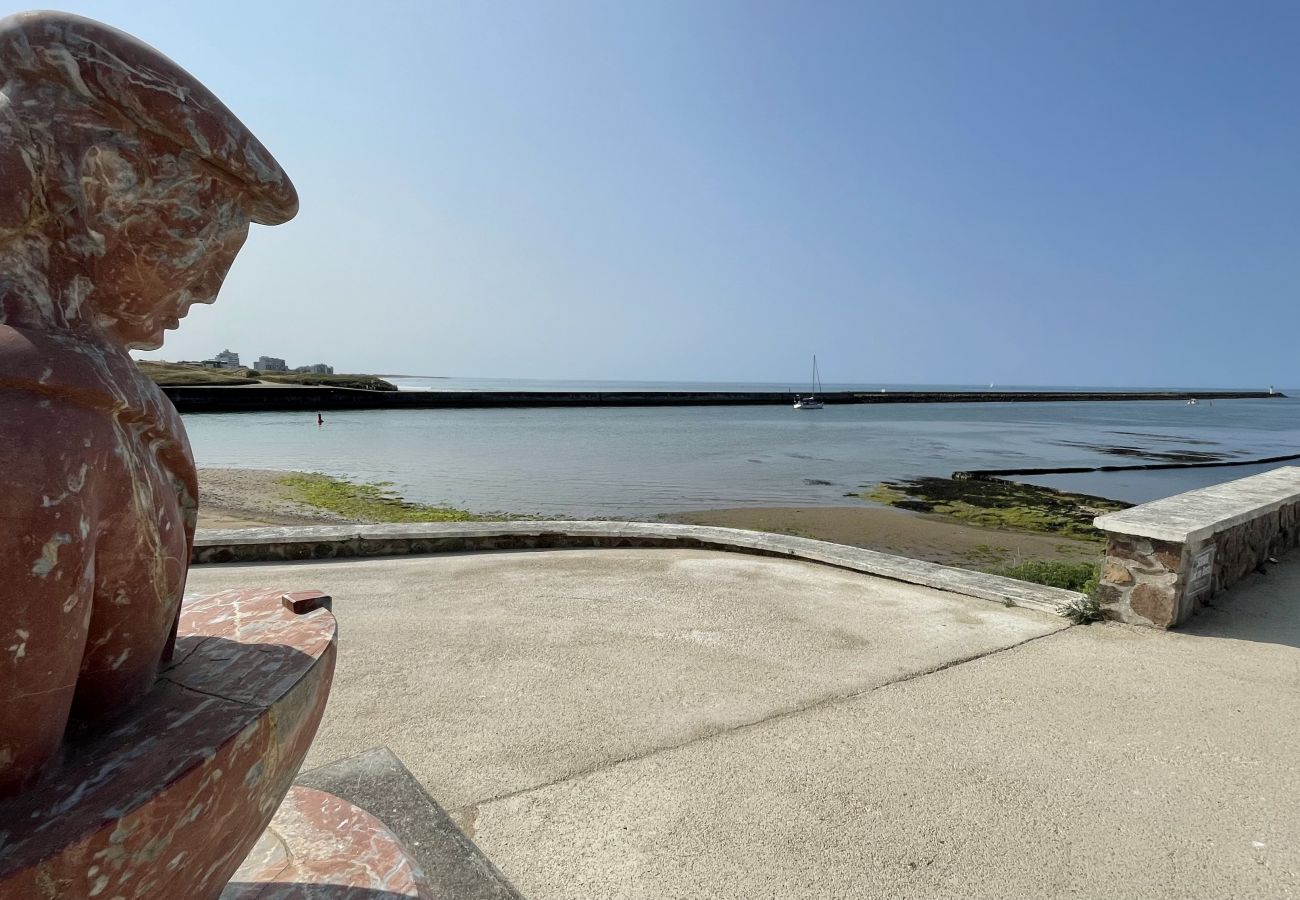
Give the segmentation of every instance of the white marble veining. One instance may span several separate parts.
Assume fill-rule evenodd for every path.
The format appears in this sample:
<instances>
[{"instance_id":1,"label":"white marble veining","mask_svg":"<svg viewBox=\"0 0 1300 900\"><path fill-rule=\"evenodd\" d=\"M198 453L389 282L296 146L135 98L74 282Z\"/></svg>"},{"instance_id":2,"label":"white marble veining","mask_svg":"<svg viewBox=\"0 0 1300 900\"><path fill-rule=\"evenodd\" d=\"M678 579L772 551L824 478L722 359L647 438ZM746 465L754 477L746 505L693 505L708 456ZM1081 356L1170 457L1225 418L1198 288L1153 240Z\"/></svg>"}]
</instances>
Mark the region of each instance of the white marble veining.
<instances>
[{"instance_id":1,"label":"white marble veining","mask_svg":"<svg viewBox=\"0 0 1300 900\"><path fill-rule=\"evenodd\" d=\"M34 11L0 18L0 524L0 800L32 791L72 745L103 731L154 690L160 662L170 659L198 504L195 467L182 421L171 402L137 367L128 350L157 349L195 303L212 303L253 222L280 224L296 214L298 202L292 183L257 139L206 87L151 46L101 23L58 11Z\"/></svg>"}]
</instances>

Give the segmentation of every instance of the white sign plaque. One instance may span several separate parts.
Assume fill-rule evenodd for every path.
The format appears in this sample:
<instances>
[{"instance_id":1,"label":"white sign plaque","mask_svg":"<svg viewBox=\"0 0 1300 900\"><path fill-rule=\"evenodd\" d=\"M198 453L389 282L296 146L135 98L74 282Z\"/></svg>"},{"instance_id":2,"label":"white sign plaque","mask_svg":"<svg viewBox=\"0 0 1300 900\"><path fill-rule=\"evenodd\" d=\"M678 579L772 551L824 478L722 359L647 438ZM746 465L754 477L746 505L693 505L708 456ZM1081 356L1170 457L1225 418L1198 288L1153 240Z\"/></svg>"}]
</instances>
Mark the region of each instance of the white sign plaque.
<instances>
[{"instance_id":1,"label":"white sign plaque","mask_svg":"<svg viewBox=\"0 0 1300 900\"><path fill-rule=\"evenodd\" d=\"M1212 544L1197 552L1193 557L1190 568L1187 593L1191 598L1196 599L1210 593L1212 589L1215 552L1215 546Z\"/></svg>"}]
</instances>

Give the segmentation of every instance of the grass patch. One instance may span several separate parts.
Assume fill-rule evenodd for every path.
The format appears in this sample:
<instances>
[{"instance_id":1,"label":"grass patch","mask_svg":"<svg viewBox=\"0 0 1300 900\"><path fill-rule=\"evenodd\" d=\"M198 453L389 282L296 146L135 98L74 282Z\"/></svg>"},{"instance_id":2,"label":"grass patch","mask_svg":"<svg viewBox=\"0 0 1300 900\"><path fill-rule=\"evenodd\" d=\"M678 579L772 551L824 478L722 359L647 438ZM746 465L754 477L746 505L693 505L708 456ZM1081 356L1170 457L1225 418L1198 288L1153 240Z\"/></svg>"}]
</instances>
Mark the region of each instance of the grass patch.
<instances>
[{"instance_id":1,"label":"grass patch","mask_svg":"<svg viewBox=\"0 0 1300 900\"><path fill-rule=\"evenodd\" d=\"M1100 573L1099 563L1031 560L1000 569L996 574L1024 581L1088 594L1095 591Z\"/></svg>"},{"instance_id":2,"label":"grass patch","mask_svg":"<svg viewBox=\"0 0 1300 900\"><path fill-rule=\"evenodd\" d=\"M297 473L277 479L277 483L285 488L284 498L332 512L351 520L376 523L395 522L434 522L478 520L482 518L460 509L427 505L406 501L392 491L390 483L356 483L318 473Z\"/></svg>"},{"instance_id":3,"label":"grass patch","mask_svg":"<svg viewBox=\"0 0 1300 900\"><path fill-rule=\"evenodd\" d=\"M396 386L374 375L356 374L260 373L260 380L279 383L351 388L381 391L397 391Z\"/></svg>"},{"instance_id":4,"label":"grass patch","mask_svg":"<svg viewBox=\"0 0 1300 900\"><path fill-rule=\"evenodd\" d=\"M1093 518L1101 514L1127 508L1128 504L1095 496L1070 493L1037 486L999 480L961 479L926 477L907 481L883 483L861 495L864 499L912 511L940 514L972 525L991 528L1053 534L1078 539L1100 541L1103 537L1091 524Z\"/></svg>"},{"instance_id":5,"label":"grass patch","mask_svg":"<svg viewBox=\"0 0 1300 900\"><path fill-rule=\"evenodd\" d=\"M246 374L246 370L217 370L172 364L138 360L136 365L159 386L190 386L197 385L212 386L249 385L257 383L257 379Z\"/></svg>"},{"instance_id":6,"label":"grass patch","mask_svg":"<svg viewBox=\"0 0 1300 900\"><path fill-rule=\"evenodd\" d=\"M1078 592L1083 595L1057 606L1057 612L1079 626L1104 619L1097 593L1101 565L1097 563L1031 560L997 570L996 574L1020 580Z\"/></svg>"},{"instance_id":7,"label":"grass patch","mask_svg":"<svg viewBox=\"0 0 1300 900\"><path fill-rule=\"evenodd\" d=\"M251 385L263 382L339 387L381 391L397 391L396 386L374 375L360 374L266 373L244 367L232 369L211 369L174 363L137 360L137 366L159 386L212 386Z\"/></svg>"}]
</instances>

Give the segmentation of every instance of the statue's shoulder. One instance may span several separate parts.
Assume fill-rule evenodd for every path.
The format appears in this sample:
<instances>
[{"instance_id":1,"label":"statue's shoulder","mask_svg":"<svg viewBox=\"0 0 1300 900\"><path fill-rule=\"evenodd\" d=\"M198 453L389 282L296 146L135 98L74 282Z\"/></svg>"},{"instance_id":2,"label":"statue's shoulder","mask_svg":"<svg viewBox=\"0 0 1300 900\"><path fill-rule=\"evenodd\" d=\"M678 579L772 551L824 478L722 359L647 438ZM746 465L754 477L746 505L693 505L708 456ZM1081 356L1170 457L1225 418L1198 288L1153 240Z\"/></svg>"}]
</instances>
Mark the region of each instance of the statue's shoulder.
<instances>
[{"instance_id":1,"label":"statue's shoulder","mask_svg":"<svg viewBox=\"0 0 1300 900\"><path fill-rule=\"evenodd\" d=\"M0 325L0 390L23 403L56 404L64 408L79 407L109 411L156 404L163 393L142 373L128 355L60 333L35 331Z\"/></svg>"},{"instance_id":2,"label":"statue's shoulder","mask_svg":"<svg viewBox=\"0 0 1300 900\"><path fill-rule=\"evenodd\" d=\"M0 434L10 435L9 452L0 451L0 458L64 448L75 452L74 442L85 449L116 451L125 439L131 446L129 452L147 455L187 485L190 496L198 492L192 455L180 416L159 387L143 373L127 353L60 332L29 331L0 324ZM112 459L105 458L103 465L113 466Z\"/></svg>"},{"instance_id":3,"label":"statue's shoulder","mask_svg":"<svg viewBox=\"0 0 1300 900\"><path fill-rule=\"evenodd\" d=\"M0 366L0 433L6 436L0 443L0 463L5 469L5 483L10 488L17 486L22 480L12 478L10 469L15 460L27 458L26 465L43 466L52 462L51 452L74 456L92 448L111 446L118 441L108 400L97 391L88 391L55 379L41 380L42 371L25 375L4 373Z\"/></svg>"},{"instance_id":4,"label":"statue's shoulder","mask_svg":"<svg viewBox=\"0 0 1300 900\"><path fill-rule=\"evenodd\" d=\"M4 475L0 517L12 519L39 514L48 507L57 506L66 512L101 497L103 488L116 482L121 460L113 451L118 444L111 417L89 405L70 402L43 392L39 385L26 389L0 388L0 432L7 436L0 444L0 470Z\"/></svg>"}]
</instances>

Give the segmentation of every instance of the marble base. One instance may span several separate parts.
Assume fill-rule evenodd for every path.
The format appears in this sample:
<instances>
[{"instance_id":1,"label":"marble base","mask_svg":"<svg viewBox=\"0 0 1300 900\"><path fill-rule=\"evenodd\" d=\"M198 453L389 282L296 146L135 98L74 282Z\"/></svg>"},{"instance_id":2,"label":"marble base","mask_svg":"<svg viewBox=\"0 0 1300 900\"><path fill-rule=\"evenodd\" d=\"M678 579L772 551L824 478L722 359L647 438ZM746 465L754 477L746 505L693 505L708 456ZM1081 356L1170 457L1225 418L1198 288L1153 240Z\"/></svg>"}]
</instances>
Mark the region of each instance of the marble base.
<instances>
[{"instance_id":1,"label":"marble base","mask_svg":"<svg viewBox=\"0 0 1300 900\"><path fill-rule=\"evenodd\" d=\"M300 615L285 607L283 590L226 591L184 603L173 662L162 672L152 692L112 727L83 744L67 746L62 760L33 789L0 806L0 897L184 897L196 900L216 898L264 830L291 785L317 729L328 696L336 655L336 623L330 611L319 607Z\"/></svg>"},{"instance_id":2,"label":"marble base","mask_svg":"<svg viewBox=\"0 0 1300 900\"><path fill-rule=\"evenodd\" d=\"M267 829L221 895L221 900L341 900L346 897L431 900L435 896L417 863L402 844L379 820L335 795L306 787L295 787L288 793Z\"/></svg>"},{"instance_id":3,"label":"marble base","mask_svg":"<svg viewBox=\"0 0 1300 900\"><path fill-rule=\"evenodd\" d=\"M401 842L423 871L428 884L436 897L460 900L524 900L505 876L455 823L390 749L380 746L312 770L299 773L294 785L331 793L378 817Z\"/></svg>"}]
</instances>

